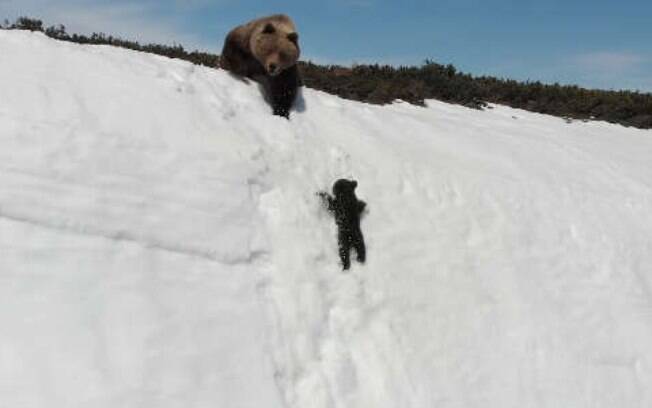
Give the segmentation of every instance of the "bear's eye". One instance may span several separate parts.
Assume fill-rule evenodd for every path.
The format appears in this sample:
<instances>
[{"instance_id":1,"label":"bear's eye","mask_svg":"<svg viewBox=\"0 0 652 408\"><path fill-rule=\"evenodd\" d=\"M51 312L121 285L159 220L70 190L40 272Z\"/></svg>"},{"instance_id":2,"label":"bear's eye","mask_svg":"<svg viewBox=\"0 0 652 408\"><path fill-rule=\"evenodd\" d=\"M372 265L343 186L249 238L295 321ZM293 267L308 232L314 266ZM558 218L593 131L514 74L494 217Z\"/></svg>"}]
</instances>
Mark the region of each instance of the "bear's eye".
<instances>
[{"instance_id":1,"label":"bear's eye","mask_svg":"<svg viewBox=\"0 0 652 408\"><path fill-rule=\"evenodd\" d=\"M298 34L295 32L294 32L287 35L288 40L296 44L298 40Z\"/></svg>"},{"instance_id":2,"label":"bear's eye","mask_svg":"<svg viewBox=\"0 0 652 408\"><path fill-rule=\"evenodd\" d=\"M262 32L265 34L271 34L275 32L275 29L273 25L268 23L264 28Z\"/></svg>"}]
</instances>

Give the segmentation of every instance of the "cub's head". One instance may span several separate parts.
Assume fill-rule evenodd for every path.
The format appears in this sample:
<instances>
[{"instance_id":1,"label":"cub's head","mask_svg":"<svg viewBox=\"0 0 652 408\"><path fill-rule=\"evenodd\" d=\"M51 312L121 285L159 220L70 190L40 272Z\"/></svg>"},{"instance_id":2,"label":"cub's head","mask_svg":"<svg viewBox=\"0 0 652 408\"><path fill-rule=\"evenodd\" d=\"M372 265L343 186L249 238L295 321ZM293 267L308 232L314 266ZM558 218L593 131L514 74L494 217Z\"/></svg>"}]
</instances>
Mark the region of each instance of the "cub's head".
<instances>
[{"instance_id":1,"label":"cub's head","mask_svg":"<svg viewBox=\"0 0 652 408\"><path fill-rule=\"evenodd\" d=\"M253 55L262 65L268 74L274 76L297 63L300 53L298 42L298 35L294 25L290 19L286 16L280 15L262 19L257 22L250 38L250 49Z\"/></svg>"},{"instance_id":2,"label":"cub's head","mask_svg":"<svg viewBox=\"0 0 652 408\"><path fill-rule=\"evenodd\" d=\"M332 190L334 196L339 197L339 196L352 195L357 186L357 181L353 180L339 179L334 184Z\"/></svg>"}]
</instances>

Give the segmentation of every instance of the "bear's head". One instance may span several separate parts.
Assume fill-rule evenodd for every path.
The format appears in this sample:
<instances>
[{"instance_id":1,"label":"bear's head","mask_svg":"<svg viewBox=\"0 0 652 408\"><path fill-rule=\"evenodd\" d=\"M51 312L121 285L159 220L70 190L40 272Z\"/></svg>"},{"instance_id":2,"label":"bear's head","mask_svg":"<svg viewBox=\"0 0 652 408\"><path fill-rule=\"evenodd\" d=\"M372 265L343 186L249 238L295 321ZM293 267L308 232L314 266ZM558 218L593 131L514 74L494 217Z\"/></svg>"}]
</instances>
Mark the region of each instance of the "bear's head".
<instances>
[{"instance_id":1,"label":"bear's head","mask_svg":"<svg viewBox=\"0 0 652 408\"><path fill-rule=\"evenodd\" d=\"M357 181L344 179L338 179L334 184L332 190L334 195L337 197L345 195L349 195L354 194L354 190L356 189L357 185Z\"/></svg>"},{"instance_id":2,"label":"bear's head","mask_svg":"<svg viewBox=\"0 0 652 408\"><path fill-rule=\"evenodd\" d=\"M276 76L284 70L296 64L298 60L300 53L298 42L298 35L290 19L269 19L256 27L250 38L250 49L253 55L262 65L267 73L272 76Z\"/></svg>"}]
</instances>

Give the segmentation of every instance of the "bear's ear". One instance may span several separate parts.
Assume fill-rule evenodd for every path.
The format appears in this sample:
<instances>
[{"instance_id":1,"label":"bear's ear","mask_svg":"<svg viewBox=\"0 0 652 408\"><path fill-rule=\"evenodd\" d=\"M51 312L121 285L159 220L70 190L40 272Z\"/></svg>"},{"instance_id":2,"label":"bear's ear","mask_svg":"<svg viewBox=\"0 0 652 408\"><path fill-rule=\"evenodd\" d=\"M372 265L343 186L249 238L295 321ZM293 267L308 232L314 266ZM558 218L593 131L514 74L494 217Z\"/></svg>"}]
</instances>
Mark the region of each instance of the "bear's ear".
<instances>
[{"instance_id":1,"label":"bear's ear","mask_svg":"<svg viewBox=\"0 0 652 408\"><path fill-rule=\"evenodd\" d=\"M290 32L287 36L288 40L294 43L295 44L297 44L298 40L298 34L295 32L291 33Z\"/></svg>"},{"instance_id":2,"label":"bear's ear","mask_svg":"<svg viewBox=\"0 0 652 408\"><path fill-rule=\"evenodd\" d=\"M262 32L265 34L271 34L275 32L275 28L271 23L267 23L264 28Z\"/></svg>"}]
</instances>

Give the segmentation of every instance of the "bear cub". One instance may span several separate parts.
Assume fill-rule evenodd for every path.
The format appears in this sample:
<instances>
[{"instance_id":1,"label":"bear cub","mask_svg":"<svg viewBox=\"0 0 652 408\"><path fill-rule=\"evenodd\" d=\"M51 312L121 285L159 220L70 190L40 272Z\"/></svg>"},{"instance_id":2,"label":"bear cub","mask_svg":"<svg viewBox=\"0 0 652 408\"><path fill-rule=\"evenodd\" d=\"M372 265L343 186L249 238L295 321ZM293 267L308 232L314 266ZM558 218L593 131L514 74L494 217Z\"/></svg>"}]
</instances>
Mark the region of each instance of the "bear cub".
<instances>
[{"instance_id":1,"label":"bear cub","mask_svg":"<svg viewBox=\"0 0 652 408\"><path fill-rule=\"evenodd\" d=\"M298 37L294 23L287 15L279 14L256 19L239 26L230 31L225 40L219 64L220 67L237 75L253 79L262 85L265 97L273 110L273 114L289 118L289 114L297 96L301 81L297 65L300 52Z\"/></svg>"},{"instance_id":2,"label":"bear cub","mask_svg":"<svg viewBox=\"0 0 652 408\"><path fill-rule=\"evenodd\" d=\"M364 263L366 259L366 250L363 235L360 228L360 221L361 215L366 207L366 203L357 199L355 192L357 185L357 181L353 180L339 179L334 184L332 188L333 196L325 192L321 192L317 193L321 198L325 206L329 212L333 213L338 229L338 238L339 254L343 270L350 269L350 252L352 248L356 251L358 261Z\"/></svg>"}]
</instances>

